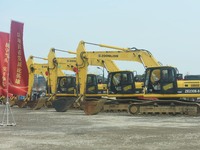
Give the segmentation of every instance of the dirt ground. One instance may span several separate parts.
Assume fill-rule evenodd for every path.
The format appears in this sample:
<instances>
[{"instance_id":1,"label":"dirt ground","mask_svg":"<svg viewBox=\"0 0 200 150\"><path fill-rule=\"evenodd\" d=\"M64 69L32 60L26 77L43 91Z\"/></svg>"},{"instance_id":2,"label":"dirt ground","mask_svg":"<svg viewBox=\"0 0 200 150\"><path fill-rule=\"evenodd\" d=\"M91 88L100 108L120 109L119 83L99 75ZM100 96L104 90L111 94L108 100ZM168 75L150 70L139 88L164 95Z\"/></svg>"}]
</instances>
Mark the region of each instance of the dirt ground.
<instances>
[{"instance_id":1,"label":"dirt ground","mask_svg":"<svg viewBox=\"0 0 200 150\"><path fill-rule=\"evenodd\" d=\"M68 110L67 112L61 113L56 112L53 108L44 108L40 110L32 110L28 108L19 108L16 106L11 108L16 124L16 126L0 126L0 149L5 150L7 149L12 150L60 150L68 149L73 150L86 150L90 149L105 150L130 149L141 150L167 150L171 149L176 150L198 150L200 146L200 117L182 116L171 116L161 115L154 116L148 115L136 116L132 116L126 113L101 113L97 115L89 116L85 115L82 110ZM3 111L5 106L0 105L1 119L1 123L3 118ZM12 118L10 117L10 122L12 122Z\"/></svg>"}]
</instances>

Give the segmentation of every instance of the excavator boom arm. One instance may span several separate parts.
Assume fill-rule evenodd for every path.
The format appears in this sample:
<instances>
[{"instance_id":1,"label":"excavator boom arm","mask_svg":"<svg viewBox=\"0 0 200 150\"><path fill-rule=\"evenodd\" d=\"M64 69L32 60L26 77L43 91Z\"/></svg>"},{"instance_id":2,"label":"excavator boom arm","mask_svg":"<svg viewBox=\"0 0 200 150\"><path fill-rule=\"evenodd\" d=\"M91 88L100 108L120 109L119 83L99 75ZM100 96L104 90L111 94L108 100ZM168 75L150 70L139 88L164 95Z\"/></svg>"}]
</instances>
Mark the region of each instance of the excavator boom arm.
<instances>
[{"instance_id":1,"label":"excavator boom arm","mask_svg":"<svg viewBox=\"0 0 200 150\"><path fill-rule=\"evenodd\" d=\"M85 95L86 82L87 70L87 64L89 61L96 60L102 60L105 62L113 60L130 61L138 62L142 64L145 68L150 67L161 66L161 65L153 56L149 51L145 50L138 50L140 49L133 50L125 48L121 48L112 46L104 45L103 44L99 45L100 44L87 43L81 40L77 48L77 65L79 69L79 77L80 89L80 93L83 95ZM117 50L119 51L87 51L86 53L85 43L87 44L91 44L96 45L101 47L112 48ZM117 68L119 70L114 70L116 71L120 70Z\"/></svg>"}]
</instances>

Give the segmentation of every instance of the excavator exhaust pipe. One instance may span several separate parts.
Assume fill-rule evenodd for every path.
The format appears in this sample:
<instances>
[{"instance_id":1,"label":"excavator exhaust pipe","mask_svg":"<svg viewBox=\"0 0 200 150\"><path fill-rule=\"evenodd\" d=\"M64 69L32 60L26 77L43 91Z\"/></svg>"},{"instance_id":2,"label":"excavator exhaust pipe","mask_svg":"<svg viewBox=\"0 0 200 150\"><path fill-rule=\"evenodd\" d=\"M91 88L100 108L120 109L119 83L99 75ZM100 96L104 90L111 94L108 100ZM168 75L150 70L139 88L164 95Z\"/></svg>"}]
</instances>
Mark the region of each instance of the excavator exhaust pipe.
<instances>
[{"instance_id":1,"label":"excavator exhaust pipe","mask_svg":"<svg viewBox=\"0 0 200 150\"><path fill-rule=\"evenodd\" d=\"M61 97L57 99L52 102L53 108L56 108L54 109L58 112L66 112L73 104L77 99L77 97Z\"/></svg>"},{"instance_id":2,"label":"excavator exhaust pipe","mask_svg":"<svg viewBox=\"0 0 200 150\"><path fill-rule=\"evenodd\" d=\"M94 99L90 98L92 99L86 99L83 103L84 107L83 109L86 115L95 115L102 111L104 103L106 102L106 99Z\"/></svg>"}]
</instances>

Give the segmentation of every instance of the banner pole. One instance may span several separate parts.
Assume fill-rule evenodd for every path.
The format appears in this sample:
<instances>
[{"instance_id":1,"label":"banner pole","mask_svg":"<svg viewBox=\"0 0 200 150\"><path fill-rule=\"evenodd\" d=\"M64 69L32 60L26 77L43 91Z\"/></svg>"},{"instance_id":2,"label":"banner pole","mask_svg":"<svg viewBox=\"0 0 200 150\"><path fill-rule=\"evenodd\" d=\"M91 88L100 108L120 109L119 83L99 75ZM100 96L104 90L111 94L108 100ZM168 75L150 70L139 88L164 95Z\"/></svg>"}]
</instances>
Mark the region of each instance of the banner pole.
<instances>
[{"instance_id":1,"label":"banner pole","mask_svg":"<svg viewBox=\"0 0 200 150\"><path fill-rule=\"evenodd\" d=\"M7 82L6 80L7 86L7 92L6 101L5 110L4 108L2 123L0 125L3 126L16 126L16 124L11 108L10 109L9 98L8 94L9 92L9 79L10 63L10 40L11 34L9 34L9 44L4 47L8 46L8 57L7 72ZM12 118L12 123L10 123L9 118L10 114ZM6 121L5 119L6 116Z\"/></svg>"}]
</instances>

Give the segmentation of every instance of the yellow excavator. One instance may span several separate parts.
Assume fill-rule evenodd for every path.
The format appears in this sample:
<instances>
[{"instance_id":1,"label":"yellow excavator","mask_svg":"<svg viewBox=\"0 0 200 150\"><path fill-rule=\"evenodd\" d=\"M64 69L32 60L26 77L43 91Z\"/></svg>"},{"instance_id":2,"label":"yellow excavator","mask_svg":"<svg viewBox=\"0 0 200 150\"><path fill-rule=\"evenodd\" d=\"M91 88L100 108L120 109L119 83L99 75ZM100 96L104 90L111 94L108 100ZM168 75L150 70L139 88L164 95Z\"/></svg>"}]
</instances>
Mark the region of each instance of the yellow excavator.
<instances>
[{"instance_id":1,"label":"yellow excavator","mask_svg":"<svg viewBox=\"0 0 200 150\"><path fill-rule=\"evenodd\" d=\"M114 93L110 92L111 88L108 90L110 94L100 94L97 92L95 92L97 88L97 84L95 76L93 76L91 81L94 81L90 83L89 82L90 77L88 77L87 70L87 69L89 65L93 65L104 66L110 73L114 71L116 71L113 73L117 73L119 70L111 59L110 54L106 54L108 53L104 51L102 53L98 52L98 53L91 51L93 52L85 52L85 48L82 41L80 43L77 49L76 66L78 70L77 79L77 83L79 91L77 96L82 97L83 97L84 100L86 96L88 101L89 100L93 100L95 98L101 98L102 96L117 97L123 97L123 95L122 94L116 95L116 93ZM135 59L132 61L137 61L149 66L158 66L160 65L152 56L148 51L142 50L138 50L134 55L131 53L120 53L120 54L119 58L117 55L116 59L117 58L116 60L122 60L122 58L125 58L129 60L132 58ZM62 106L67 106L72 103L68 103L72 100L73 101L76 97L73 99L72 97L68 98L70 100L66 101L66 97L62 98L55 101L55 104L54 109L55 107L57 111L62 111L61 105ZM135 85L137 90L134 94L129 92L129 97L135 97L142 96L142 82L137 82L134 86L135 88ZM56 61L56 57L52 55L51 59L53 59L49 62L55 62L51 64L53 69L55 70L51 70L56 72L56 68L58 68L59 67L54 67L64 62L64 61L60 62ZM54 80L55 82L57 78L56 75L57 74L53 75ZM140 55L138 59L136 55ZM116 50L112 52L116 53ZM75 64L71 66L73 68ZM146 58L144 59L144 61L142 57ZM66 109L62 109L65 110L68 108L64 108ZM52 73L49 74L53 74L53 71ZM115 49L117 49L116 46ZM84 55L86 54L87 56Z\"/></svg>"},{"instance_id":2,"label":"yellow excavator","mask_svg":"<svg viewBox=\"0 0 200 150\"><path fill-rule=\"evenodd\" d=\"M103 44L95 44L82 41L81 41L78 46L77 51L77 65L80 73L79 80L81 86L80 89L80 96L85 97L85 78L87 70L87 62L88 60L99 59L103 59L104 61L111 60L118 60L129 61L138 62L144 65L145 69L146 67L157 66L161 66L161 63L158 62L149 51L146 50L136 49L133 50L128 48L122 48L114 46L111 46ZM107 90L108 88L107 97L114 98L118 99L118 101L108 100L112 102L113 103L109 103L107 102L104 106L104 110L108 111L109 110L113 111L116 110L121 110L128 109L128 106L130 102L131 101L126 99L130 98L134 98L143 97L143 82L139 82L137 81L133 71L116 71L112 72L109 72L108 79ZM85 44L90 44L95 45L106 48L111 48L114 50L110 51L86 51ZM93 109L89 109L90 104L95 105L96 101L94 103L90 101L89 102L85 101L86 106L85 113L89 114L94 112L88 112ZM123 78L127 78L127 84L122 85L121 83ZM119 104L120 99L122 99L120 105ZM96 110L94 110L95 114ZM88 111L87 110L88 107Z\"/></svg>"},{"instance_id":3,"label":"yellow excavator","mask_svg":"<svg viewBox=\"0 0 200 150\"><path fill-rule=\"evenodd\" d=\"M47 88L49 92L48 96L48 100L46 99L41 99L38 103L37 107L34 109L39 109L44 103L52 103L53 107L57 110L55 111L61 112L66 111L69 107L71 105L76 101L77 103L77 97L79 93L77 86L76 81L79 82L78 81L77 77L73 76L59 76L58 78L58 70L69 70L74 71L78 74L79 74L76 69L76 58L74 57L69 58L61 57L56 57L55 52L56 51L62 51L64 50L60 50L52 48L49 53L48 56L48 86ZM96 75L92 74L87 74L86 79L87 77L86 92L86 96L95 98L103 96L107 95L104 93L106 92L101 92L106 90L106 84L98 84ZM93 60L91 60L87 63L94 66L100 66L105 67L108 71L119 70L117 66L111 61ZM69 53L74 54L74 52L66 51L64 51Z\"/></svg>"},{"instance_id":4,"label":"yellow excavator","mask_svg":"<svg viewBox=\"0 0 200 150\"><path fill-rule=\"evenodd\" d=\"M32 92L32 90L34 82L34 75L43 75L41 76L45 77L45 73L47 70L48 65L47 64L37 63L34 62L34 58L42 59L45 60L45 58L36 57L34 56L30 56L27 61L27 64L29 76L28 87L28 91L26 97L20 97L18 96L11 104L13 105L11 106L16 105L21 108L26 106L29 101L30 103ZM32 105L33 104L29 104L30 108Z\"/></svg>"},{"instance_id":5,"label":"yellow excavator","mask_svg":"<svg viewBox=\"0 0 200 150\"><path fill-rule=\"evenodd\" d=\"M159 67L151 67L147 68L145 72L144 91L144 97L147 99L151 97L155 97L159 99L160 100L153 101L139 102L129 105L129 112L132 114L145 114L150 113L157 114L155 113L174 114L198 115L200 114L200 104L196 101L190 101L190 97L191 98L197 99L200 95L200 80L183 80L181 73L180 75L177 68L170 66L161 66Z\"/></svg>"},{"instance_id":6,"label":"yellow excavator","mask_svg":"<svg viewBox=\"0 0 200 150\"><path fill-rule=\"evenodd\" d=\"M37 97L33 97L41 94L41 92L42 92L46 94L46 84L48 69L48 64L46 63L36 63L34 60L35 58L44 60L48 60L48 59L40 57L32 56L30 56L27 61L27 64L29 76L28 87L28 91L26 96L25 99L18 99L16 103L20 108L23 107L28 106L33 109L37 102L37 100L33 100ZM34 87L34 83L37 76L39 76L43 78L45 80L42 86L43 87L36 85L38 86ZM65 74L60 70L58 70L58 76L62 76ZM38 83L36 84L40 84L42 83Z\"/></svg>"},{"instance_id":7,"label":"yellow excavator","mask_svg":"<svg viewBox=\"0 0 200 150\"><path fill-rule=\"evenodd\" d=\"M120 110L124 109L129 111L132 114L155 113L171 113L176 114L178 113L191 115L195 115L199 114L199 105L197 102L185 101L181 100L184 98L195 97L195 98L200 97L200 80L180 80L181 75L176 68L169 66L162 66L153 56L149 51L145 50L138 49L122 48L101 44L97 44L81 41L77 49L77 65L79 70L80 92L81 96L85 97L85 78L87 70L87 67L84 66L84 62L88 59L99 59L103 58L105 60L117 60L136 61L143 64L145 68L145 79L142 85L142 90L137 90L136 81L135 83L133 72L128 71L124 71L110 72L108 76L108 97L113 96L120 99L114 100L90 101L86 102L85 109L85 114L96 114L102 109L102 105L107 105L107 109L111 109ZM85 52L85 44L90 44L114 49L119 51L99 51Z\"/></svg>"}]
</instances>

